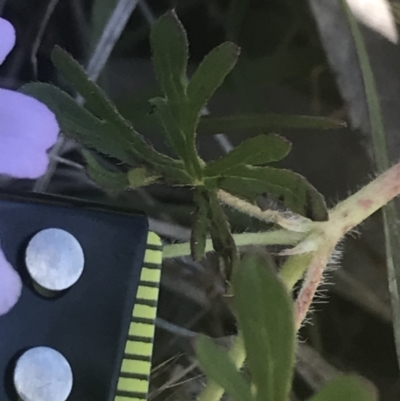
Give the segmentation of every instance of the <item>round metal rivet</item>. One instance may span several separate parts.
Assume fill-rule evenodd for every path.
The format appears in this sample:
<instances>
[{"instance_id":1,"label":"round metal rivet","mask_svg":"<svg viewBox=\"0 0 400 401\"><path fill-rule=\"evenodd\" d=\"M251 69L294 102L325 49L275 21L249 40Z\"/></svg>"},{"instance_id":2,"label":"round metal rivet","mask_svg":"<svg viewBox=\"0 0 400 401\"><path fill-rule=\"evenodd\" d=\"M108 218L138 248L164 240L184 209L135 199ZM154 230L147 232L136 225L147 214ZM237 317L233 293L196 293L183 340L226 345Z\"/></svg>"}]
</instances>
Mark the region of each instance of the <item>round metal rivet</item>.
<instances>
[{"instance_id":1,"label":"round metal rivet","mask_svg":"<svg viewBox=\"0 0 400 401\"><path fill-rule=\"evenodd\" d=\"M38 232L30 241L26 250L25 260L28 271L34 281L45 289L53 291L61 291L67 289L77 282L82 273L84 265L84 254L81 246L74 236L64 230L56 228L50 228Z\"/></svg>"},{"instance_id":2,"label":"round metal rivet","mask_svg":"<svg viewBox=\"0 0 400 401\"><path fill-rule=\"evenodd\" d=\"M14 372L14 384L19 397L23 401L65 401L68 397L72 389L73 379L72 371L68 362L62 354L52 348L46 347L35 347L25 352L18 360Z\"/></svg>"}]
</instances>

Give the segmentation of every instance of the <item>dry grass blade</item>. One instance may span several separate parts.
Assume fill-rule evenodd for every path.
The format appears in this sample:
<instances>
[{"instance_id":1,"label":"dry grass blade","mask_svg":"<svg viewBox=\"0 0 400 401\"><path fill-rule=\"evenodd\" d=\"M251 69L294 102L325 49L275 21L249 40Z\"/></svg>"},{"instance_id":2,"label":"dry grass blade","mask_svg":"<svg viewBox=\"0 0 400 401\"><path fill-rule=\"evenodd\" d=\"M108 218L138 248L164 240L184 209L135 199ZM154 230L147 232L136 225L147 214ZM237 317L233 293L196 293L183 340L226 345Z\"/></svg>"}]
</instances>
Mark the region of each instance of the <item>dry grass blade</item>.
<instances>
[{"instance_id":1,"label":"dry grass blade","mask_svg":"<svg viewBox=\"0 0 400 401\"><path fill-rule=\"evenodd\" d=\"M37 78L37 52L40 46L45 30L50 19L59 1L60 0L50 0L46 9L45 14L41 23L36 37L32 47L31 54L31 60L33 68L35 78Z\"/></svg>"},{"instance_id":2,"label":"dry grass blade","mask_svg":"<svg viewBox=\"0 0 400 401\"><path fill-rule=\"evenodd\" d=\"M387 142L379 96L367 49L360 29L357 21L345 0L340 0L341 6L350 26L351 31L356 48L364 81L366 97L369 111L372 139L377 167L379 171L387 170L390 165L387 146ZM398 245L400 239L400 231L398 225L398 213L393 201L383 208L385 239L390 292L392 300L393 317L395 338L398 360L400 364L400 253Z\"/></svg>"}]
</instances>

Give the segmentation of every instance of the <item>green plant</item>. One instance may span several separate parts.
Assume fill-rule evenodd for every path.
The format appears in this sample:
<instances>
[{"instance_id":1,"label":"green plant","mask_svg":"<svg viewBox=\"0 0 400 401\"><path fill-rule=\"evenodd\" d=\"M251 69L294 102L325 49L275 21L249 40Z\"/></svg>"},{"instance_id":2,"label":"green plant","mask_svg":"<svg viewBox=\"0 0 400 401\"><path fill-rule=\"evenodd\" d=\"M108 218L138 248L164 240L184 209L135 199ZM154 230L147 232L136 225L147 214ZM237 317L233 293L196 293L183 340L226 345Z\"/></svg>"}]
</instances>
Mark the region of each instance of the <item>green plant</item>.
<instances>
[{"instance_id":1,"label":"green plant","mask_svg":"<svg viewBox=\"0 0 400 401\"><path fill-rule=\"evenodd\" d=\"M201 339L198 345L199 357L211 380L200 397L200 401L218 401L225 389L235 400L286 401L289 395L294 358L295 334L304 320L328 262L338 243L348 232L400 193L400 164L395 165L359 191L328 211L322 196L305 178L294 172L269 165L281 160L289 153L291 144L276 134L261 134L243 142L225 156L206 164L197 152L196 134L215 133L233 126L262 128L265 132L284 126L328 129L343 126L341 121L313 117L251 114L220 117L203 116L202 112L208 101L235 65L239 55L239 48L231 42L225 42L209 53L188 81L186 77L188 50L186 33L174 12L168 12L152 28L151 39L154 66L160 86L160 96L150 100L173 156L162 154L153 148L118 111L98 86L89 80L81 66L59 47L53 51L53 63L86 102L85 107L78 105L70 95L51 85L38 83L26 85L22 91L39 99L55 112L63 133L83 144L88 172L92 178L105 188L117 191L163 182L169 185L191 187L196 208L190 244L178 244L165 246L165 258L191 254L195 260L201 259L206 251L215 250L222 260L221 271L225 272L228 280L234 271L233 288L240 333L228 356L206 339ZM356 378L342 377L321 391L312 400L336 400L343 396L349 400L374 400L377 396ZM251 244L266 245L278 244L287 246L280 255L289 257L280 269L280 282L257 255L248 257L241 262L238 247ZM232 234L222 203L270 224L271 230L261 233ZM253 202L266 192L286 207L287 211L260 210ZM107 169L97 159L98 153L117 159L114 172ZM302 287L293 307L288 291L303 277ZM246 356L247 354L251 383L238 372ZM122 162L123 168L116 168Z\"/></svg>"}]
</instances>

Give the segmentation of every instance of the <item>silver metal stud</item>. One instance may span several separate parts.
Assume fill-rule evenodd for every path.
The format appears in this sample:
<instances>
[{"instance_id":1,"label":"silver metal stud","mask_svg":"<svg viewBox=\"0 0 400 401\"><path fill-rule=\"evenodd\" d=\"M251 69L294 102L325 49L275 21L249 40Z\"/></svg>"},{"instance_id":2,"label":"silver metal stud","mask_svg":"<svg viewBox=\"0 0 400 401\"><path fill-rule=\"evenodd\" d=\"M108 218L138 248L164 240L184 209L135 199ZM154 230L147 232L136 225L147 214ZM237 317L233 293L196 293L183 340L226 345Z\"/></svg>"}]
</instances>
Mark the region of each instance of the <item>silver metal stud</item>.
<instances>
[{"instance_id":1,"label":"silver metal stud","mask_svg":"<svg viewBox=\"0 0 400 401\"><path fill-rule=\"evenodd\" d=\"M72 389L73 381L73 376L71 368L65 357L57 351L49 347L39 346L26 351L18 360L14 372L14 384L18 395L22 401L66 401Z\"/></svg>"},{"instance_id":2,"label":"silver metal stud","mask_svg":"<svg viewBox=\"0 0 400 401\"><path fill-rule=\"evenodd\" d=\"M66 231L58 228L50 228L38 232L30 241L26 250L25 260L28 271L34 282L46 290L55 291L61 291L70 287L76 283L82 274L84 266L84 254L81 246L75 237Z\"/></svg>"}]
</instances>

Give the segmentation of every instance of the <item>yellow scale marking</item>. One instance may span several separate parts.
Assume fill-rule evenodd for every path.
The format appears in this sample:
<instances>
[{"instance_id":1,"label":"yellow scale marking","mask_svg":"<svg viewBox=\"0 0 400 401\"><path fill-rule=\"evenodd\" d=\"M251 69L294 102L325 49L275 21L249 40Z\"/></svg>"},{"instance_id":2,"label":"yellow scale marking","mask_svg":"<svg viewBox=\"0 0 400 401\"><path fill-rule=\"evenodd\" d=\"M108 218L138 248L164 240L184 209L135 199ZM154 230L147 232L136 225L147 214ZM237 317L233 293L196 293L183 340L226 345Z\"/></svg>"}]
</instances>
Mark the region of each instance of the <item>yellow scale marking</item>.
<instances>
[{"instance_id":1,"label":"yellow scale marking","mask_svg":"<svg viewBox=\"0 0 400 401\"><path fill-rule=\"evenodd\" d=\"M157 307L150 306L144 305L136 305L134 311L134 316L144 318L148 318L155 319L157 311Z\"/></svg>"},{"instance_id":2,"label":"yellow scale marking","mask_svg":"<svg viewBox=\"0 0 400 401\"><path fill-rule=\"evenodd\" d=\"M142 269L141 276L141 280L146 281L159 282L161 274L161 270L151 269L145 267Z\"/></svg>"},{"instance_id":3,"label":"yellow scale marking","mask_svg":"<svg viewBox=\"0 0 400 401\"><path fill-rule=\"evenodd\" d=\"M156 287L150 287L145 283L154 283L159 284L161 276L162 250L162 246L161 239L154 232L149 232L147 242L147 247L144 259L144 265L141 272L140 280L144 285L139 284L136 298L139 302L135 304L132 316L132 322L129 328L129 336L134 336L134 338L128 340L125 346L125 351L124 358L122 362L121 371L117 386L117 392L114 401L142 401L146 399L149 383L149 379L151 367L151 359L153 347L153 341L155 329L154 323L157 311L157 306L141 304L140 299L147 301L152 301L156 305L158 299L159 289ZM149 320L149 323L143 321L143 319ZM142 337L146 342L141 341ZM149 267L145 267L147 262ZM136 317L139 321L134 321Z\"/></svg>"},{"instance_id":4,"label":"yellow scale marking","mask_svg":"<svg viewBox=\"0 0 400 401\"><path fill-rule=\"evenodd\" d=\"M151 355L153 346L151 343L144 343L136 341L128 341L126 345L125 352L128 354L147 355Z\"/></svg>"},{"instance_id":5,"label":"yellow scale marking","mask_svg":"<svg viewBox=\"0 0 400 401\"><path fill-rule=\"evenodd\" d=\"M139 298L149 300L156 300L158 297L158 292L159 292L158 288L153 288L149 287L139 286L137 293L137 298Z\"/></svg>"},{"instance_id":6,"label":"yellow scale marking","mask_svg":"<svg viewBox=\"0 0 400 401\"><path fill-rule=\"evenodd\" d=\"M129 396L130 397L126 396L119 396L119 395L115 397L115 401L143 401L143 399L142 398L138 398Z\"/></svg>"},{"instance_id":7,"label":"yellow scale marking","mask_svg":"<svg viewBox=\"0 0 400 401\"><path fill-rule=\"evenodd\" d=\"M140 323L131 323L130 326L129 331L129 335L136 335L138 336L152 338L154 334L154 326Z\"/></svg>"}]
</instances>

